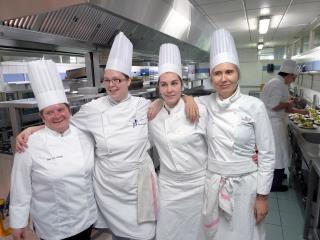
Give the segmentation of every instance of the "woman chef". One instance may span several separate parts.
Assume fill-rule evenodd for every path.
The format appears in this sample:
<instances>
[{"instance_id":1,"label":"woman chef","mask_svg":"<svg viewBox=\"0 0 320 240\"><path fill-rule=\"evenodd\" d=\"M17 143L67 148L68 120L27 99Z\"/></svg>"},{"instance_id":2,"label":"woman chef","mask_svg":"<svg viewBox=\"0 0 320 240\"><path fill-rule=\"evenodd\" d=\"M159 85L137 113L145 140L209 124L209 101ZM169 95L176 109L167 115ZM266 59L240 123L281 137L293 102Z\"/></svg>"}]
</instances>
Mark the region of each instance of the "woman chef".
<instances>
[{"instance_id":1,"label":"woman chef","mask_svg":"<svg viewBox=\"0 0 320 240\"><path fill-rule=\"evenodd\" d=\"M210 55L210 67L211 79L216 92L208 96L200 97L200 101L206 106L209 116L207 131L208 145L208 166L205 189L205 201L203 211L203 221L207 239L242 240L250 240L265 239L265 234L262 221L268 212L268 196L272 182L275 158L274 142L271 125L264 105L259 99L241 94L238 83L240 75L238 58L234 41L230 33L222 28L213 33ZM257 165L251 159L256 145L259 150Z\"/></svg>"},{"instance_id":2,"label":"woman chef","mask_svg":"<svg viewBox=\"0 0 320 240\"><path fill-rule=\"evenodd\" d=\"M180 98L183 89L180 52L177 46L172 44L167 43L160 46L159 61L159 77L158 86L161 97L164 101L164 105L155 119L149 122L149 128L151 139L155 146L158 152L160 160L159 191L159 212L156 230L156 239L161 240L183 240L190 239L199 240L203 239L198 236L201 225L201 211L203 204L203 195L205 176L205 172L207 164L207 145L205 141L205 130L207 122L207 114L205 108L201 105L199 105L201 117L198 123L191 123L186 118L184 101Z\"/></svg>"},{"instance_id":3,"label":"woman chef","mask_svg":"<svg viewBox=\"0 0 320 240\"><path fill-rule=\"evenodd\" d=\"M28 224L29 212L32 217L36 233L41 239L52 240L68 239L89 240L92 226L97 219L97 212L92 182L94 163L94 145L92 139L86 134L77 128L69 124L71 114L61 81L55 65L52 61L37 61L28 63L29 77L45 127L30 137L29 142L29 147L25 152L15 154L12 172L10 199L10 223L13 230L13 240L26 239L25 230Z\"/></svg>"},{"instance_id":4,"label":"woman chef","mask_svg":"<svg viewBox=\"0 0 320 240\"><path fill-rule=\"evenodd\" d=\"M154 238L155 232L155 223L157 211L157 179L152 161L147 152L149 148L147 111L150 101L144 98L131 96L128 92L128 88L131 82L130 76L131 72L133 47L131 42L121 31L116 37L112 46L104 74L104 83L108 96L100 98L82 106L80 110L73 118L73 123L81 129L92 134L96 143L96 158L94 174L94 181L95 195L98 207L98 220L94 227L99 228L110 228L116 240L121 238L146 240Z\"/></svg>"}]
</instances>

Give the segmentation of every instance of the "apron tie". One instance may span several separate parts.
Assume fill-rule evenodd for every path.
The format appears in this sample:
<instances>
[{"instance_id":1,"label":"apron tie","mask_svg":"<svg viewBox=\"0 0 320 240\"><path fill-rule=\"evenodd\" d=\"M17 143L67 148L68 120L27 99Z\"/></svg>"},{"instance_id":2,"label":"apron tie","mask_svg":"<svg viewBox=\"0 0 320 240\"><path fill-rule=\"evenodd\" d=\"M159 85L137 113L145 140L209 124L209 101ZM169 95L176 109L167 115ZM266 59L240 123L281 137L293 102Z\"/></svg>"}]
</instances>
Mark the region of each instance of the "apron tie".
<instances>
[{"instance_id":1,"label":"apron tie","mask_svg":"<svg viewBox=\"0 0 320 240\"><path fill-rule=\"evenodd\" d=\"M204 207L202 211L204 229L207 239L213 239L214 235L216 234L219 222L219 211L223 212L223 217L228 221L232 219L234 199L233 200L234 188L234 184L240 182L241 178L239 177L223 177L217 174L215 174L207 181L205 189L205 194Z\"/></svg>"}]
</instances>

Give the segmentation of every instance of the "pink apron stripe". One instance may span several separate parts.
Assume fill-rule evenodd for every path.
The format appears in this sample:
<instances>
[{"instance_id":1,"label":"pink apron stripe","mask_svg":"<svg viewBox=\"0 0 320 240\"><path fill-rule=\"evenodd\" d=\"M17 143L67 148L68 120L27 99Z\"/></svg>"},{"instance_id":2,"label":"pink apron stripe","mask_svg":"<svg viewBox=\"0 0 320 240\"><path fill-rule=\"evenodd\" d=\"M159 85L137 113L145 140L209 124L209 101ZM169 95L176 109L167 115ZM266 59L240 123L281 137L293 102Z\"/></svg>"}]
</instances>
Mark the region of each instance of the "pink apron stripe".
<instances>
[{"instance_id":1,"label":"pink apron stripe","mask_svg":"<svg viewBox=\"0 0 320 240\"><path fill-rule=\"evenodd\" d=\"M207 228L211 228L218 224L219 220L218 218L216 219L215 219L210 223L209 224L205 224L206 229Z\"/></svg>"},{"instance_id":2,"label":"pink apron stripe","mask_svg":"<svg viewBox=\"0 0 320 240\"><path fill-rule=\"evenodd\" d=\"M221 197L225 200L230 201L230 199L231 199L229 195L225 194L221 191L220 192Z\"/></svg>"}]
</instances>

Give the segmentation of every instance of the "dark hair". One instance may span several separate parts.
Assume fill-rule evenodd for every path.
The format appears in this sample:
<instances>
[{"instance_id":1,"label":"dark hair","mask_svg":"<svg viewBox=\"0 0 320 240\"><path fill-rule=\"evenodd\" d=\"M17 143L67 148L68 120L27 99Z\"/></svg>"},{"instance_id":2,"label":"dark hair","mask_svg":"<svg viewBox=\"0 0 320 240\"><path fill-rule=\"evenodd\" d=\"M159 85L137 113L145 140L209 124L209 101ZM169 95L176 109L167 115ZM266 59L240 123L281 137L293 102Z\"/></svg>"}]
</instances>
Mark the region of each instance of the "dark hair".
<instances>
[{"instance_id":1,"label":"dark hair","mask_svg":"<svg viewBox=\"0 0 320 240\"><path fill-rule=\"evenodd\" d=\"M291 74L292 73L279 72L278 75L284 77L285 77Z\"/></svg>"},{"instance_id":2,"label":"dark hair","mask_svg":"<svg viewBox=\"0 0 320 240\"><path fill-rule=\"evenodd\" d=\"M71 112L70 105L67 103L63 103L69 110L70 114ZM40 116L41 116L42 118L43 114L44 109L43 109L39 111Z\"/></svg>"}]
</instances>

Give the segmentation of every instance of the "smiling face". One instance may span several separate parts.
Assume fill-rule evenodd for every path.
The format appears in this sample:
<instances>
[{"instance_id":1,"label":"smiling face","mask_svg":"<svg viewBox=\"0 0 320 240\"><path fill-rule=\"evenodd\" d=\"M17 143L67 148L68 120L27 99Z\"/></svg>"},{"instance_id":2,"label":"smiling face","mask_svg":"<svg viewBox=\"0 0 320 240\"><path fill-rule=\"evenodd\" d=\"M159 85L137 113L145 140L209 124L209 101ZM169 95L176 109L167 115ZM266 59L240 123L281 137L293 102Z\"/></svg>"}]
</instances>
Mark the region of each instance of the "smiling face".
<instances>
[{"instance_id":1,"label":"smiling face","mask_svg":"<svg viewBox=\"0 0 320 240\"><path fill-rule=\"evenodd\" d=\"M159 90L160 94L168 107L173 108L178 102L181 96L182 88L182 82L180 78L176 73L171 72L167 72L160 75L159 84Z\"/></svg>"},{"instance_id":2,"label":"smiling face","mask_svg":"<svg viewBox=\"0 0 320 240\"><path fill-rule=\"evenodd\" d=\"M125 99L128 95L128 88L131 82L131 79L122 73L118 71L108 69L108 70L105 71L104 76L104 86L108 95L112 98L112 100L116 102L120 102Z\"/></svg>"},{"instance_id":3,"label":"smiling face","mask_svg":"<svg viewBox=\"0 0 320 240\"><path fill-rule=\"evenodd\" d=\"M221 63L213 68L211 72L211 78L213 85L215 89L218 93L221 98L225 99L231 96L236 91L238 83L239 78L239 74L237 66L231 63Z\"/></svg>"},{"instance_id":4,"label":"smiling face","mask_svg":"<svg viewBox=\"0 0 320 240\"><path fill-rule=\"evenodd\" d=\"M40 115L43 121L48 128L57 132L62 133L68 129L69 127L69 122L71 114L69 108L66 104L60 103L61 104L57 104L49 106L40 111Z\"/></svg>"}]
</instances>

